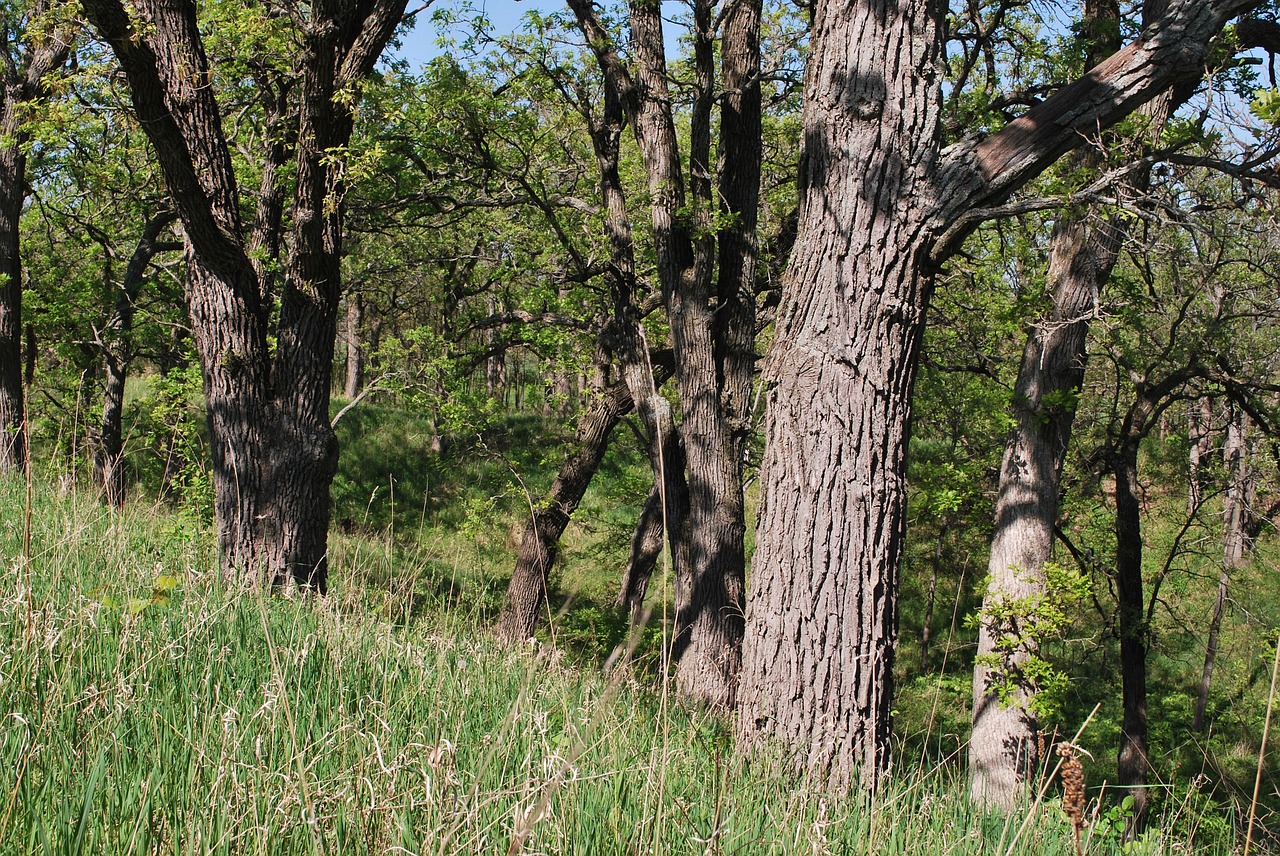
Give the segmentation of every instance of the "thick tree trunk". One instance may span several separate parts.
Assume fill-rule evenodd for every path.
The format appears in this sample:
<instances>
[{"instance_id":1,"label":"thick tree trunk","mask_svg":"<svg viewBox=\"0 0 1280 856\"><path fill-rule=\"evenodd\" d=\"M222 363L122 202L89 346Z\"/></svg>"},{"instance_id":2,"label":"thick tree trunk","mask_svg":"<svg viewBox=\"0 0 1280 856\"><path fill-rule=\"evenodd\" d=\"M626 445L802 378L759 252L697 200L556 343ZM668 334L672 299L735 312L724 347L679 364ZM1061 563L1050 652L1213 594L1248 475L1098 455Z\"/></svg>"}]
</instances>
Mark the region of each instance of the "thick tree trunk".
<instances>
[{"instance_id":1,"label":"thick tree trunk","mask_svg":"<svg viewBox=\"0 0 1280 856\"><path fill-rule=\"evenodd\" d=\"M84 11L112 47L126 74L139 118L155 149L189 241L188 300L204 379L214 470L216 516L224 573L238 584L255 588L292 581L323 593L326 587L329 487L337 463L337 443L327 416L339 297L344 171L333 156L346 147L353 127L352 105L336 93L352 91L372 68L403 12L406 0L313 3L306 25L297 145L293 244L281 297L274 366L267 336L272 296L247 250L258 238L246 238L229 150L224 136L193 4L172 0L150 0L125 7L119 0L84 0ZM258 219L266 237L275 230L268 192ZM146 19L141 29L131 16Z\"/></svg>"},{"instance_id":2,"label":"thick tree trunk","mask_svg":"<svg viewBox=\"0 0 1280 856\"><path fill-rule=\"evenodd\" d=\"M178 218L175 213L165 212L149 218L126 268L123 280L119 284L114 309L102 333L104 380L102 420L94 453L95 482L102 487L105 502L116 508L123 507L125 499L125 483L122 463L123 445L123 404L129 364L132 358L131 340L135 305L148 265L159 248L158 240L162 232Z\"/></svg>"},{"instance_id":3,"label":"thick tree trunk","mask_svg":"<svg viewBox=\"0 0 1280 856\"><path fill-rule=\"evenodd\" d=\"M898 611L898 576L905 523L905 459L911 396L931 279L919 266L936 162L937 100L909 76L884 76L883 68L934 69L939 47L932 19L895 5L822 3L816 8L806 88L800 229L786 278L768 370L767 437L741 693L740 734L748 746L769 735L801 749L801 762L847 783L858 773L872 784L887 763Z\"/></svg>"},{"instance_id":4,"label":"thick tree trunk","mask_svg":"<svg viewBox=\"0 0 1280 856\"><path fill-rule=\"evenodd\" d=\"M580 415L571 453L561 467L540 509L531 515L523 530L515 570L508 587L506 604L496 623L495 632L499 638L511 642L520 642L533 636L546 602L547 581L556 555L559 540L590 484L607 449L609 439L618 422L632 409L633 401L626 383L617 383Z\"/></svg>"},{"instance_id":5,"label":"thick tree trunk","mask_svg":"<svg viewBox=\"0 0 1280 856\"><path fill-rule=\"evenodd\" d=\"M1142 38L987 139L940 150L938 62L942 51L937 4L820 2L815 5L805 97L800 224L766 375L771 385L766 421L767 442L740 698L739 733L746 748L770 734L797 749L802 761L847 782L859 767L863 782L874 784L887 762L906 486L904 458L924 314L935 271L988 211L1091 133L1106 128L1163 90L1199 75L1209 39L1250 2L1187 0L1144 30Z\"/></svg>"}]
</instances>

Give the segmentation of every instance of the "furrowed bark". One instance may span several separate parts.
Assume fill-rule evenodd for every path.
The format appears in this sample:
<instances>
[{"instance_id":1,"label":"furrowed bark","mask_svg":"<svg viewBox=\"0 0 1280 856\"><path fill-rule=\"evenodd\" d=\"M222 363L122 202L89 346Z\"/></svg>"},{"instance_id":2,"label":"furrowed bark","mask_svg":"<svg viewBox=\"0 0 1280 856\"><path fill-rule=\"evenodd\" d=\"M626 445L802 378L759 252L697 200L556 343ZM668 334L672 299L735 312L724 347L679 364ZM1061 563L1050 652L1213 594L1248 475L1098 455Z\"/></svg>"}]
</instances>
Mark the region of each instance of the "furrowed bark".
<instances>
[{"instance_id":1,"label":"furrowed bark","mask_svg":"<svg viewBox=\"0 0 1280 856\"><path fill-rule=\"evenodd\" d=\"M223 573L237 584L252 588L294 582L320 592L326 591L329 487L336 466L337 444L327 415L340 285L343 171L335 160L348 143L353 125L350 103L336 94L353 91L371 68L404 11L404 0L314 3L307 24L298 132L293 244L280 303L275 364L268 346L269 300L259 268L251 261L230 158L193 5L181 0L152 0L124 6L119 0L84 0L86 16L113 49L125 73L140 122L152 142L189 242L188 301L204 380L214 469L216 517ZM269 232L274 228L268 192L258 221Z\"/></svg>"},{"instance_id":2,"label":"furrowed bark","mask_svg":"<svg viewBox=\"0 0 1280 856\"><path fill-rule=\"evenodd\" d=\"M1035 711L1035 687L1017 679L1026 663L1038 654L1040 640L1024 636L1015 650L999 653L1001 677L1014 682L1013 696L1003 701L991 686L994 676L989 661L1002 637L1017 631L989 618L1003 603L1034 602L1045 595L1044 565L1051 558L1059 509L1061 471L1072 432L1076 401L1084 379L1089 321L1096 311L1100 293L1115 266L1125 227L1109 213L1088 208L1063 213L1055 223L1049 254L1047 285L1053 296L1053 310L1030 329L1012 399L1013 421L1001 465L988 573L974 674L969 769L971 795L978 804L1012 811L1039 764L1039 734ZM1120 10L1117 3L1085 3L1083 24L1090 43L1088 62L1090 66L1119 49ZM1081 170L1101 168L1100 139L1072 155Z\"/></svg>"},{"instance_id":3,"label":"furrowed bark","mask_svg":"<svg viewBox=\"0 0 1280 856\"><path fill-rule=\"evenodd\" d=\"M1201 76L1209 39L1252 2L1179 2L1128 47L985 141L939 150L941 31L934 3L816 3L806 89L799 236L784 283L776 336L768 364L767 442L740 698L739 735L748 748L771 736L796 749L798 761L841 782L878 783L888 759L899 572L905 522L905 451L921 332L936 269L995 205L1067 151L1170 87Z\"/></svg>"}]
</instances>

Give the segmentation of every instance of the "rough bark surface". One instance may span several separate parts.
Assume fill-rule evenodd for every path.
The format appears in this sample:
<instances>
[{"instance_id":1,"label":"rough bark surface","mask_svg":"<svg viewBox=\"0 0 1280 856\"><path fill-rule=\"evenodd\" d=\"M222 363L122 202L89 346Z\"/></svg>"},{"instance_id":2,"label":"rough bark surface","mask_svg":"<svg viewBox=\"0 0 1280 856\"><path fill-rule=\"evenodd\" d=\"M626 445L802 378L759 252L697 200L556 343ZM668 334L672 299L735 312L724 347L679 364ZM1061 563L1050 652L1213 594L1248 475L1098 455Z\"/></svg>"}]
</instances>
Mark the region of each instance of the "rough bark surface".
<instances>
[{"instance_id":1,"label":"rough bark surface","mask_svg":"<svg viewBox=\"0 0 1280 856\"><path fill-rule=\"evenodd\" d=\"M802 763L827 771L836 781L877 782L887 760L897 622L898 572L904 532L905 451L921 331L934 271L987 212L1061 155L1172 85L1200 76L1209 38L1251 2L1180 2L1144 31L1140 39L988 139L941 152L939 118L941 34L936 3L816 2L805 97L799 234L784 284L775 341L768 363L767 441L740 697L739 733L746 748L771 735L794 747Z\"/></svg>"},{"instance_id":2,"label":"rough bark surface","mask_svg":"<svg viewBox=\"0 0 1280 856\"><path fill-rule=\"evenodd\" d=\"M193 4L182 0L153 0L125 5L118 0L84 0L85 14L114 51L128 80L135 109L155 149L189 243L188 302L204 380L214 472L216 517L223 573L238 584L257 588L291 581L322 592L327 586L326 547L330 484L337 460L337 444L327 416L340 285L343 172L332 156L349 141L353 120L350 105L335 94L352 89L368 74L404 11L404 0L314 3L306 25L297 143L293 244L281 297L275 361L268 343L271 297L248 251L253 242L242 224L234 174ZM258 221L278 230L268 203Z\"/></svg>"},{"instance_id":3,"label":"rough bark surface","mask_svg":"<svg viewBox=\"0 0 1280 856\"><path fill-rule=\"evenodd\" d=\"M1012 811L1040 761L1038 726L1034 710L1034 687L1019 678L1026 663L1038 654L1038 640L1024 637L1017 648L996 653L998 640L1018 630L990 617L1005 603L1033 602L1045 593L1044 564L1051 559L1059 507L1061 473L1075 415L1074 401L1083 383L1089 322L1097 308L1100 292L1112 273L1124 235L1123 226L1107 213L1088 209L1062 213L1056 222L1049 251L1047 285L1053 297L1052 310L1031 329L1019 368L1012 403L1014 421L1001 464L983 613L974 672L969 768L971 795L977 803ZM1086 2L1083 23L1089 43L1087 62L1090 67L1119 48L1120 10L1114 2ZM1002 701L992 687L991 657L999 656L998 670L1014 691ZM1102 159L1097 149L1087 148L1072 155L1081 169L1099 169Z\"/></svg>"},{"instance_id":4,"label":"rough bark surface","mask_svg":"<svg viewBox=\"0 0 1280 856\"><path fill-rule=\"evenodd\" d=\"M667 78L660 5L642 0L630 3L632 65L623 62L591 3L581 0L569 2L605 76L607 87L630 121L645 164L658 269L674 347L682 411L679 433L683 447L687 484L687 514L673 508L671 490L667 497L667 529L674 548L676 624L673 639L677 687L686 696L723 709L734 705L743 623L742 603L745 584L740 459L735 453L734 432L721 405L721 369L717 362L713 284L714 242L711 235L710 119L714 96L714 55L712 41L712 4L704 0L694 2L694 63L696 83L690 122L690 182L686 189ZM673 475L669 456L663 455L659 468L667 479ZM734 63L742 64L743 46L734 44Z\"/></svg>"}]
</instances>

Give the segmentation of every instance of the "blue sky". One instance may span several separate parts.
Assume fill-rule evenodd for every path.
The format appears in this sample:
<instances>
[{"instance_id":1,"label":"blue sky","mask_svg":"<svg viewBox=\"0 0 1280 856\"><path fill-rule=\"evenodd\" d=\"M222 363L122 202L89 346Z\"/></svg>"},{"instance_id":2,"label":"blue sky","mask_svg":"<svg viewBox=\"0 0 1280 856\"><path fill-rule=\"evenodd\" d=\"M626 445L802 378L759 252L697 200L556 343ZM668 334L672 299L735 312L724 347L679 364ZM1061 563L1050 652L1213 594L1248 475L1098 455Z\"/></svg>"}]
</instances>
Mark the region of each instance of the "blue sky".
<instances>
[{"instance_id":1,"label":"blue sky","mask_svg":"<svg viewBox=\"0 0 1280 856\"><path fill-rule=\"evenodd\" d=\"M545 13L565 10L564 0L471 0L470 4L475 10L486 14L492 24L494 34L505 34L517 30L525 14L530 11ZM458 9L462 5L456 0L438 0L431 8L418 16L415 30L404 38L399 55L414 65L421 64L441 53L436 43L441 34L432 20L432 11L445 8ZM420 6L420 2L410 0L409 6L411 10Z\"/></svg>"}]
</instances>

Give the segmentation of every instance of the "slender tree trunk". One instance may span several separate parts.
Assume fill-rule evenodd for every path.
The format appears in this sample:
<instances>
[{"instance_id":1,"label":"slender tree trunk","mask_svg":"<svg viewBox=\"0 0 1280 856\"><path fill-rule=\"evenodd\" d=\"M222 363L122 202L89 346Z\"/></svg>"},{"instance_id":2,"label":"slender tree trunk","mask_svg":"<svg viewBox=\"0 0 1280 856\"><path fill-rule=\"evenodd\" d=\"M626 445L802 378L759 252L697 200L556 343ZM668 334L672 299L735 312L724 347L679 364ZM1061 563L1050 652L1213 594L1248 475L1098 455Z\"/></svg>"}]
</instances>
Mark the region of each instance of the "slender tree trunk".
<instances>
[{"instance_id":1,"label":"slender tree trunk","mask_svg":"<svg viewBox=\"0 0 1280 856\"><path fill-rule=\"evenodd\" d=\"M1139 501L1138 466L1139 438L1130 436L1123 439L1113 454L1112 468L1115 479L1116 511L1115 529L1117 542L1116 573L1122 679L1122 721L1117 773L1118 782L1133 799L1133 814L1129 821L1129 835L1140 831L1145 823L1148 801L1146 786L1150 769L1146 691L1147 663L1147 629L1142 572L1141 506Z\"/></svg>"},{"instance_id":2,"label":"slender tree trunk","mask_svg":"<svg viewBox=\"0 0 1280 856\"><path fill-rule=\"evenodd\" d=\"M362 297L356 292L347 296L346 329L346 372L344 388L344 397L354 400L364 387L365 364L361 337L364 318L364 309Z\"/></svg>"},{"instance_id":3,"label":"slender tree trunk","mask_svg":"<svg viewBox=\"0 0 1280 856\"><path fill-rule=\"evenodd\" d=\"M26 166L25 147L31 135L23 128L28 108L46 95L47 79L64 64L69 54L68 32L63 32L47 19L52 8L50 0L33 0L25 10L6 8L6 14L16 18L4 23L0 41L0 473L23 468L26 460L26 437L22 342L22 268L20 238L20 222L26 194Z\"/></svg>"},{"instance_id":4,"label":"slender tree trunk","mask_svg":"<svg viewBox=\"0 0 1280 856\"><path fill-rule=\"evenodd\" d=\"M515 570L508 587L506 604L496 623L495 632L500 639L518 643L532 637L545 606L547 583L561 537L603 459L613 429L632 408L633 401L626 383L618 383L608 390L580 416L570 455L562 465L540 509L531 515L523 530Z\"/></svg>"},{"instance_id":5,"label":"slender tree trunk","mask_svg":"<svg viewBox=\"0 0 1280 856\"><path fill-rule=\"evenodd\" d=\"M651 578L661 554L664 538L662 490L655 473L655 483L648 494L632 536L629 560L621 582L618 605L627 610L632 624L637 624L643 613L643 604Z\"/></svg>"},{"instance_id":6,"label":"slender tree trunk","mask_svg":"<svg viewBox=\"0 0 1280 856\"><path fill-rule=\"evenodd\" d=\"M1189 476L1188 497L1188 514L1195 514L1202 504L1204 489L1207 483L1208 475L1205 470L1212 456L1214 442L1213 437L1213 399L1205 396L1188 403Z\"/></svg>"},{"instance_id":7,"label":"slender tree trunk","mask_svg":"<svg viewBox=\"0 0 1280 856\"><path fill-rule=\"evenodd\" d=\"M1013 397L1013 423L1001 465L983 615L998 614L1001 603L1033 600L1044 593L1043 565L1051 558L1059 509L1060 479L1085 368L1087 331L1101 290L1117 259L1123 228L1088 212L1058 219L1051 244L1048 278L1054 301L1052 312L1032 329L1024 350ZM978 659L974 668L973 728L970 744L970 787L975 801L1011 811L1038 764L1038 730L1033 705L1035 687L1025 683L1016 686L1012 699L1003 704L991 684L993 677L988 659L996 654L998 641L1017 629L985 618L979 629ZM1001 653L998 669L1005 675L1019 675L1024 664L1038 653L1038 640L1024 637L1016 650Z\"/></svg>"},{"instance_id":8,"label":"slender tree trunk","mask_svg":"<svg viewBox=\"0 0 1280 856\"><path fill-rule=\"evenodd\" d=\"M1228 599L1232 573L1244 567L1249 544L1247 519L1252 505L1253 474L1248 447L1249 418L1239 407L1231 403L1223 451L1229 483L1224 497L1224 553L1219 577L1216 600L1207 633L1205 658L1192 723L1193 730L1203 731L1206 725L1206 711L1219 643L1220 631Z\"/></svg>"},{"instance_id":9,"label":"slender tree trunk","mask_svg":"<svg viewBox=\"0 0 1280 856\"><path fill-rule=\"evenodd\" d=\"M25 440L22 344L22 273L19 224L24 200L25 158L16 137L17 130L16 103L11 107L15 95L5 92L0 121L0 141L16 140L13 144L0 143L0 471L21 469L25 458Z\"/></svg>"},{"instance_id":10,"label":"slender tree trunk","mask_svg":"<svg viewBox=\"0 0 1280 856\"><path fill-rule=\"evenodd\" d=\"M123 507L125 499L125 483L122 463L123 447L123 401L132 349L131 340L135 305L148 265L159 248L158 240L162 232L178 218L175 213L165 212L149 218L127 266L123 279L118 288L114 309L102 333L104 381L102 420L94 453L95 482L102 487L104 499L113 507Z\"/></svg>"}]
</instances>

